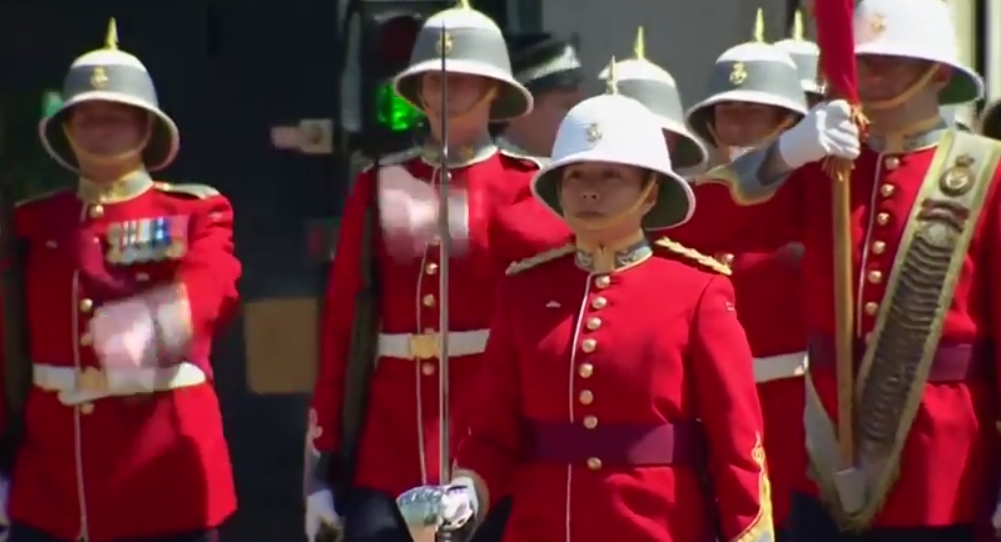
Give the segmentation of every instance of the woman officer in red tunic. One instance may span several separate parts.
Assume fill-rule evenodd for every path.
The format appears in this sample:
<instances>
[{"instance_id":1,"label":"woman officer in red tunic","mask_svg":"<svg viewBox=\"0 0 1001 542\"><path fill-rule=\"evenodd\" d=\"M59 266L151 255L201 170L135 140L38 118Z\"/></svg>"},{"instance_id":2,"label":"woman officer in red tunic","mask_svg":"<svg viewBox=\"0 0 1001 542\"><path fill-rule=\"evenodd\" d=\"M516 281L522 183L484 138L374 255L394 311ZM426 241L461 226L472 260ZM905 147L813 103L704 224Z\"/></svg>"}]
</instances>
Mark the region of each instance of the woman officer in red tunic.
<instances>
[{"instance_id":1,"label":"woman officer in red tunic","mask_svg":"<svg viewBox=\"0 0 1001 542\"><path fill-rule=\"evenodd\" d=\"M604 95L584 101L571 111L560 126L551 163L533 180L534 193L575 230L574 243L512 265L501 284L468 436L459 444L454 478L448 487L417 487L399 498L404 517L453 529L477 523L501 491L511 489L514 505L504 540L541 542L626 540L636 542L764 541L774 539L761 422L748 344L734 311L732 287L721 264L664 238L649 243L643 231L663 229L685 222L695 205L688 184L674 172L655 116L638 102L620 95Z\"/></svg>"}]
</instances>

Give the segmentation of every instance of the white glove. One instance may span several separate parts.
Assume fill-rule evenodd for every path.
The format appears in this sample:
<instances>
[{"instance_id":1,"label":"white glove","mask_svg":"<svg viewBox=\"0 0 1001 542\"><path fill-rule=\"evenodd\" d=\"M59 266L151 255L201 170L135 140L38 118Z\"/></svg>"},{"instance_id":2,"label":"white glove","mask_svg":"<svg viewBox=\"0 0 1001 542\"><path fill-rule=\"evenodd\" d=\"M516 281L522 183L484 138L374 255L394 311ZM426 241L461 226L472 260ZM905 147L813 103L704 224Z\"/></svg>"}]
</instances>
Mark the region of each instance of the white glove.
<instances>
[{"instance_id":1,"label":"white glove","mask_svg":"<svg viewBox=\"0 0 1001 542\"><path fill-rule=\"evenodd\" d=\"M10 482L4 476L0 476L0 526L9 526L10 522L8 514L8 499L10 486Z\"/></svg>"},{"instance_id":2,"label":"white glove","mask_svg":"<svg viewBox=\"0 0 1001 542\"><path fill-rule=\"evenodd\" d=\"M473 480L467 477L458 477L450 484L444 488L444 493L441 498L440 517L444 529L451 530L461 528L477 515L479 508L478 499L473 484Z\"/></svg>"},{"instance_id":3,"label":"white glove","mask_svg":"<svg viewBox=\"0 0 1001 542\"><path fill-rule=\"evenodd\" d=\"M307 538L310 542L314 542L321 530L321 527L326 526L333 529L339 529L341 524L341 519L337 513L334 504L334 498L331 490L323 489L315 492L309 495L306 500L305 521L305 531Z\"/></svg>"},{"instance_id":4,"label":"white glove","mask_svg":"<svg viewBox=\"0 0 1001 542\"><path fill-rule=\"evenodd\" d=\"M781 135L778 142L778 151L785 163L794 169L808 163L818 161L829 156L847 159L855 159L860 153L859 130L851 120L851 108L845 100L835 100L830 102L818 104L796 125Z\"/></svg>"}]
</instances>

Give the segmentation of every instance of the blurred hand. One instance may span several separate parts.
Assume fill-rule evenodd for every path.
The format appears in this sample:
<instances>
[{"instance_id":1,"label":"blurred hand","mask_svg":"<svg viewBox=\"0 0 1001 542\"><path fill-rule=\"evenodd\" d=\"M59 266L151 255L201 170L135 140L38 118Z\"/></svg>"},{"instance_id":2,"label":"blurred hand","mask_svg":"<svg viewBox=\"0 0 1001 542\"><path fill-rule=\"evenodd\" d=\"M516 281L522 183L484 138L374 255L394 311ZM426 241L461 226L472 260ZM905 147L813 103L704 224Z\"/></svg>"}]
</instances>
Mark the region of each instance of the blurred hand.
<instances>
[{"instance_id":1,"label":"blurred hand","mask_svg":"<svg viewBox=\"0 0 1001 542\"><path fill-rule=\"evenodd\" d=\"M440 199L438 189L427 182L417 179L402 166L388 166L379 171L379 211L384 240L391 255L395 258L406 260L422 256L427 246L437 243L439 236L439 213ZM449 231L456 252L461 252L468 234L467 227L468 208L465 191L461 187L449 186Z\"/></svg>"},{"instance_id":2,"label":"blurred hand","mask_svg":"<svg viewBox=\"0 0 1001 542\"><path fill-rule=\"evenodd\" d=\"M157 365L155 344L156 340L156 329L151 308L144 299L128 299L99 307L90 322L90 330L93 340L93 347L102 365L109 368L126 369L141 367L152 367Z\"/></svg>"},{"instance_id":3,"label":"blurred hand","mask_svg":"<svg viewBox=\"0 0 1001 542\"><path fill-rule=\"evenodd\" d=\"M190 305L184 287L176 284L170 284L149 289L133 297L102 305L95 310L90 326L94 349L103 365L110 369L124 369L142 367L157 367L171 364L187 354L192 332L190 318Z\"/></svg>"}]
</instances>

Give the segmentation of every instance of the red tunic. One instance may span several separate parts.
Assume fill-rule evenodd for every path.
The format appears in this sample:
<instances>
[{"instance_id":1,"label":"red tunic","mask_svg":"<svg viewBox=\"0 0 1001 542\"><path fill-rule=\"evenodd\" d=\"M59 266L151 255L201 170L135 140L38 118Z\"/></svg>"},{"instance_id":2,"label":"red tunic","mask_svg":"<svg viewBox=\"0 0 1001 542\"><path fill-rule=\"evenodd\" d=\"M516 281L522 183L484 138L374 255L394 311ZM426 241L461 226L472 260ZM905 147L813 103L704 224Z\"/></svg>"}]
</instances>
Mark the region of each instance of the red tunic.
<instances>
[{"instance_id":1,"label":"red tunic","mask_svg":"<svg viewBox=\"0 0 1001 542\"><path fill-rule=\"evenodd\" d=\"M468 221L469 253L451 260L450 300L450 324L453 332L471 332L485 339L493 306L494 286L510 263L565 241L568 228L532 199L528 184L539 166L533 161L495 151L480 163L451 169L453 186L466 188L469 201ZM393 497L414 486L439 481L438 361L434 358L419 360L382 355L371 385L368 416L362 436L354 478L355 485L385 492ZM343 390L354 310L354 295L360 285L359 263L364 212L373 186L371 172L361 173L342 217L336 257L328 282L320 358L320 369L314 392L312 407L316 423L311 444L320 452L337 453L340 443ZM381 285L380 311L383 334L396 336L438 331L440 248L429 245L422 256L404 262L389 256L380 236L377 240ZM465 427L464 414L470 398L470 382L479 369L482 350L472 355L455 355L457 339L453 338L450 374L454 443ZM413 153L401 164L418 179L438 180L435 169ZM530 216L533 222L521 221L523 215Z\"/></svg>"},{"instance_id":2,"label":"red tunic","mask_svg":"<svg viewBox=\"0 0 1001 542\"><path fill-rule=\"evenodd\" d=\"M772 522L761 441L762 421L751 369L751 354L734 311L732 288L727 278L698 270L667 255L652 257L608 275L591 274L578 267L569 249L561 257L511 276L501 283L476 405L472 408L470 433L459 446L457 475L470 472L494 501L510 487L514 505L505 535L507 541L545 540L665 542L703 542L713 532L713 514L723 530L719 540L772 540ZM635 465L597 455L572 461L533 458L531 449L539 443L526 438L524 427L535 424L600 435L607 429L688 424L701 419L708 452L699 456L709 464L697 467L692 463ZM705 492L706 472L718 505Z\"/></svg>"},{"instance_id":3,"label":"red tunic","mask_svg":"<svg viewBox=\"0 0 1001 542\"><path fill-rule=\"evenodd\" d=\"M984 500L994 498L997 457L995 453L998 381L982 377L958 382L928 383L903 451L900 476L873 524L877 526L926 526L971 523L982 518L989 508ZM834 335L831 181L816 163L795 171L768 202L742 208L733 203L725 186L711 184L698 187L699 208L692 221L671 233L673 237L702 250L722 251L767 250L792 241L802 242L806 248L802 263L806 300L806 322L811 333ZM851 181L852 230L857 335L862 339L872 330L908 217L935 152L935 147L882 155L866 147L856 162ZM973 343L1001 339L1001 290L994 279L1001 270L1001 197L998 193L1000 171L996 174L955 289L955 296L945 318L941 344ZM836 376L833 367L813 366L810 375L830 417L836 425ZM996 352L988 362L998 376ZM811 483L803 489L816 492ZM721 216L729 217L726 223L717 219Z\"/></svg>"},{"instance_id":4,"label":"red tunic","mask_svg":"<svg viewBox=\"0 0 1001 542\"><path fill-rule=\"evenodd\" d=\"M804 390L802 372L791 376L789 369L802 367L788 364L787 360L801 360L806 348L807 335L802 306L802 285L799 258L793 245L776 251L736 254L731 263L739 319L744 328L755 359L756 377L765 426L765 449L769 462L774 513L776 526L784 525L789 512L790 494L795 482L805 476L808 464L803 423Z\"/></svg>"},{"instance_id":5,"label":"red tunic","mask_svg":"<svg viewBox=\"0 0 1001 542\"><path fill-rule=\"evenodd\" d=\"M121 540L160 536L215 528L236 510L236 497L217 396L210 380L205 384L136 396L104 398L75 407L61 403L56 392L34 387L28 398L25 415L26 432L13 475L9 512L13 521L39 528L59 539ZM236 283L242 268L233 253L232 232L233 212L228 200L207 186L153 184L148 181L135 191L103 204L88 204L71 191L63 191L19 206L15 216L17 233L26 239L29 247L26 264L28 323L36 380L48 366L83 369L98 366L88 331L90 317L101 304L137 295L154 286L180 282L187 290L194 341L186 360L211 376L209 356L213 335L237 305ZM183 257L114 264L107 260L112 227L138 220L168 218L175 226L170 236L187 244Z\"/></svg>"}]
</instances>

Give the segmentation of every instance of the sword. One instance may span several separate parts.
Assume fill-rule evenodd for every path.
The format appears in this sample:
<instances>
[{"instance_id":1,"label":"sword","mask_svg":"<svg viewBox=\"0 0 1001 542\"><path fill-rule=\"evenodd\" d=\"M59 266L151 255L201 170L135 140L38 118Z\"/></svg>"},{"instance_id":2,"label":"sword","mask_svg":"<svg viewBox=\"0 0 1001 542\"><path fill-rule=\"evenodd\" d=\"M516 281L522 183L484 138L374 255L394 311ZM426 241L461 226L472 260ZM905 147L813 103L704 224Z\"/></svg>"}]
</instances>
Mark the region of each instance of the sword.
<instances>
[{"instance_id":1,"label":"sword","mask_svg":"<svg viewBox=\"0 0 1001 542\"><path fill-rule=\"evenodd\" d=\"M434 487L423 486L405 492L397 498L397 505L415 542L445 542L465 539L474 522L468 522L456 531L444 529L439 515L441 502L447 484L451 481L449 387L449 293L450 259L453 249L453 242L450 224L450 184L448 138L448 85L445 53L448 49L446 26L443 20L439 40L439 50L442 51L440 68L441 82L440 113L440 137L439 189L437 234L439 238L440 255L439 274L439 297L440 301L438 343L439 373L439 442L440 456L439 473L440 483Z\"/></svg>"},{"instance_id":2,"label":"sword","mask_svg":"<svg viewBox=\"0 0 1001 542\"><path fill-rule=\"evenodd\" d=\"M440 143L441 147L439 171L440 171L439 190L438 228L440 241L439 288L440 305L439 316L439 421L439 447L440 453L439 478L442 485L449 483L451 476L450 446L449 379L449 280L450 274L451 238L449 209L450 187L448 137L448 125L449 117L447 108L448 92L448 85L446 61L447 41L446 25L443 19L439 39L439 50L442 51L440 68L441 76L440 115ZM451 538L450 533L439 529L436 537L440 540L447 540Z\"/></svg>"}]
</instances>

